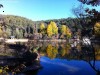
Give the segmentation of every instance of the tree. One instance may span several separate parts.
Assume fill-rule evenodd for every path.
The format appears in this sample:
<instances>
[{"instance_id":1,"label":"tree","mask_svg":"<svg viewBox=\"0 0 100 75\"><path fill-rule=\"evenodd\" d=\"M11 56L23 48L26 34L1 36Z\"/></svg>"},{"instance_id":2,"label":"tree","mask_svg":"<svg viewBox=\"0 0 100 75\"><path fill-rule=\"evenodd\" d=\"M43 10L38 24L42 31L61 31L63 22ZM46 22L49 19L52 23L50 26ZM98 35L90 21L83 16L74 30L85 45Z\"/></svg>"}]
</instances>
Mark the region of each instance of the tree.
<instances>
[{"instance_id":1,"label":"tree","mask_svg":"<svg viewBox=\"0 0 100 75\"><path fill-rule=\"evenodd\" d=\"M46 33L45 28L46 30L44 23L41 23L40 26L40 31L43 35L44 34Z\"/></svg>"},{"instance_id":2,"label":"tree","mask_svg":"<svg viewBox=\"0 0 100 75\"><path fill-rule=\"evenodd\" d=\"M46 29L45 28L45 27L44 23L41 23L40 26L40 30Z\"/></svg>"},{"instance_id":3,"label":"tree","mask_svg":"<svg viewBox=\"0 0 100 75\"><path fill-rule=\"evenodd\" d=\"M8 33L7 32L3 32L2 35L3 38L7 38L8 37Z\"/></svg>"},{"instance_id":4,"label":"tree","mask_svg":"<svg viewBox=\"0 0 100 75\"><path fill-rule=\"evenodd\" d=\"M8 37L8 33L3 31L2 28L1 24L0 26L0 37L7 38Z\"/></svg>"},{"instance_id":5,"label":"tree","mask_svg":"<svg viewBox=\"0 0 100 75\"><path fill-rule=\"evenodd\" d=\"M67 31L66 25L62 25L61 28L61 33L64 35L66 35L66 31Z\"/></svg>"},{"instance_id":6,"label":"tree","mask_svg":"<svg viewBox=\"0 0 100 75\"><path fill-rule=\"evenodd\" d=\"M96 36L99 37L100 37L100 22L97 22L94 27L94 31Z\"/></svg>"},{"instance_id":7,"label":"tree","mask_svg":"<svg viewBox=\"0 0 100 75\"><path fill-rule=\"evenodd\" d=\"M83 3L84 4L95 6L96 6L100 5L100 0L77 0Z\"/></svg>"},{"instance_id":8,"label":"tree","mask_svg":"<svg viewBox=\"0 0 100 75\"><path fill-rule=\"evenodd\" d=\"M10 33L10 35L9 36L13 35L13 36L17 36L18 38L22 38L25 33L33 34L33 27L34 27L34 22L28 19L25 18L23 17L20 17L20 16L13 16L13 15L2 15L4 19L4 23L2 24L3 27L6 26L7 31L6 29L7 33ZM18 31L16 31L16 28L18 28L19 29L19 32ZM27 32L27 29L28 29L28 32ZM4 24L4 23L6 23Z\"/></svg>"},{"instance_id":9,"label":"tree","mask_svg":"<svg viewBox=\"0 0 100 75\"><path fill-rule=\"evenodd\" d=\"M66 34L67 38L71 38L71 31L67 25L66 27Z\"/></svg>"},{"instance_id":10,"label":"tree","mask_svg":"<svg viewBox=\"0 0 100 75\"><path fill-rule=\"evenodd\" d=\"M93 35L95 31L94 29L94 26L96 22L100 22L100 12L95 9L92 9L86 8L85 11L87 13L87 17L92 21L89 23L91 25L93 30ZM95 6L99 6L100 4L100 0L77 0L84 4Z\"/></svg>"},{"instance_id":11,"label":"tree","mask_svg":"<svg viewBox=\"0 0 100 75\"><path fill-rule=\"evenodd\" d=\"M21 29L17 29L16 27L15 35L17 39L22 38L23 38L23 31Z\"/></svg>"},{"instance_id":12,"label":"tree","mask_svg":"<svg viewBox=\"0 0 100 75\"><path fill-rule=\"evenodd\" d=\"M47 27L47 33L50 38L53 34L52 30L52 26L49 24Z\"/></svg>"},{"instance_id":13,"label":"tree","mask_svg":"<svg viewBox=\"0 0 100 75\"><path fill-rule=\"evenodd\" d=\"M52 27L52 31L54 35L57 34L58 34L58 28L55 22L51 21L50 24Z\"/></svg>"},{"instance_id":14,"label":"tree","mask_svg":"<svg viewBox=\"0 0 100 75\"><path fill-rule=\"evenodd\" d=\"M82 37L87 36L91 37L90 36L90 33L93 33L91 32L92 30L91 31L92 27L91 24L89 24L91 21L90 16L89 18L86 12L85 13L85 8L83 4L82 4L80 5L79 6L72 9L73 14L76 16L76 20L78 21L75 21L73 20L75 24L74 28L76 32L73 32L73 34L79 36L77 34L79 29L81 29L80 34L81 34L80 38L82 39ZM79 23L76 23L77 22Z\"/></svg>"},{"instance_id":15,"label":"tree","mask_svg":"<svg viewBox=\"0 0 100 75\"><path fill-rule=\"evenodd\" d=\"M61 31L62 35L66 35L67 38L70 38L71 36L71 31L68 26L64 25L61 26Z\"/></svg>"},{"instance_id":16,"label":"tree","mask_svg":"<svg viewBox=\"0 0 100 75\"><path fill-rule=\"evenodd\" d=\"M86 14L84 10L85 10L84 6L82 4L77 7L75 7L72 9L72 13L76 16L77 21L78 19L78 24L80 27L84 29L84 28L86 25ZM77 29L77 24L75 24L76 28L76 32L78 28ZM73 19L74 23L76 22L74 21Z\"/></svg>"},{"instance_id":17,"label":"tree","mask_svg":"<svg viewBox=\"0 0 100 75\"><path fill-rule=\"evenodd\" d=\"M53 34L54 35L58 34L58 28L56 24L56 23L51 21L49 25L47 27L47 33L50 38Z\"/></svg>"}]
</instances>

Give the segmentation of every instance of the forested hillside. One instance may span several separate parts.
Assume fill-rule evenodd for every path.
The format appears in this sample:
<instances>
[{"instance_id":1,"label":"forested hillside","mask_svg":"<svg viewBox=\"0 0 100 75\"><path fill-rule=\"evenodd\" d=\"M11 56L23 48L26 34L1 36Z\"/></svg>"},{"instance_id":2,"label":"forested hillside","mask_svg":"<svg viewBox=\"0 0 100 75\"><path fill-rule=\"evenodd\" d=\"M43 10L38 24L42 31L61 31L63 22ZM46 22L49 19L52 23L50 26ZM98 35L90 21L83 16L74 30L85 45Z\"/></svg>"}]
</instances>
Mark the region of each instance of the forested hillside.
<instances>
[{"instance_id":1,"label":"forested hillside","mask_svg":"<svg viewBox=\"0 0 100 75\"><path fill-rule=\"evenodd\" d=\"M28 34L26 33L32 33L33 35L33 31L34 27L33 29L34 25L34 22L33 21L23 17L10 15L3 15L2 14L1 19L3 19L4 23L0 26L3 26L1 27L2 29L0 30L6 31L6 33L8 37L12 36L16 36L16 38L21 38L26 37L24 36ZM30 28L30 31L27 29ZM1 33L3 34L2 31ZM2 35L1 34L1 36L2 36Z\"/></svg>"},{"instance_id":2,"label":"forested hillside","mask_svg":"<svg viewBox=\"0 0 100 75\"><path fill-rule=\"evenodd\" d=\"M26 18L20 16L8 15L3 15L4 21L6 25L12 27L10 26L14 26L13 25L17 27L18 26L20 27L29 26L27 25L32 26L34 25L34 22L33 21Z\"/></svg>"},{"instance_id":3,"label":"forested hillside","mask_svg":"<svg viewBox=\"0 0 100 75\"><path fill-rule=\"evenodd\" d=\"M43 23L45 23L43 24L47 27L50 22L53 21L55 22L58 27L59 27L63 24L64 25L69 25L70 29L71 27L71 25L69 21L67 21L71 19L66 20L68 19L63 19L55 20L57 19L53 20L39 21L33 21L23 17L11 15L2 15L1 18L2 20L3 18L4 22L1 26L1 32L0 30L1 34L0 36L4 36L5 37L10 38L10 36L15 36L17 38L23 38L33 36L34 33L39 33L40 28L40 24Z\"/></svg>"},{"instance_id":4,"label":"forested hillside","mask_svg":"<svg viewBox=\"0 0 100 75\"><path fill-rule=\"evenodd\" d=\"M10 36L15 36L17 38L26 38L33 37L37 35L40 37L40 34L42 39L44 38L45 40L48 36L50 38L54 36L57 37L58 35L58 38L63 38L67 37L71 34L71 35L75 35L79 34L77 35L81 34L78 32L82 31L82 27L84 30L84 28L89 29L90 28L91 30L91 25L88 24L90 20L88 19L86 19L86 23L85 23L84 27L80 24L83 24L81 23L83 19L72 18L56 19L51 20L33 21L28 19L20 16L8 15L4 15L0 17L0 18L4 20L4 23L0 25L1 26L0 29L0 36L4 36L5 37L10 38ZM54 27L57 29L56 32L56 33L53 31ZM41 28L42 27L44 28ZM70 31L70 34L69 33ZM39 34L36 34L37 33Z\"/></svg>"}]
</instances>

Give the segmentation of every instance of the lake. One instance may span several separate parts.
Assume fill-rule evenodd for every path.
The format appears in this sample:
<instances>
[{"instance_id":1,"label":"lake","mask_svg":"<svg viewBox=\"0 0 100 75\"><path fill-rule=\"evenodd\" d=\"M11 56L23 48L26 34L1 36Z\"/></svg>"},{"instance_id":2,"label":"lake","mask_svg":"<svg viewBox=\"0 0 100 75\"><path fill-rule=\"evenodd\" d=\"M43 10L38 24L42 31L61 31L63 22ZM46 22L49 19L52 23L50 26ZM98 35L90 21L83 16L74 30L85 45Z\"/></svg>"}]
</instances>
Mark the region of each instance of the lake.
<instances>
[{"instance_id":1,"label":"lake","mask_svg":"<svg viewBox=\"0 0 100 75\"><path fill-rule=\"evenodd\" d=\"M3 66L3 70L5 69L4 67L6 66L10 68L10 70L6 71L6 74L8 75L12 75L13 72L16 72L15 75L100 75L100 45L98 44L94 44L93 42L93 47L90 45L86 46L88 45L77 44L75 47L71 47L72 43L68 43L50 42L38 42L34 43L32 42L28 42L30 43L26 43L22 44L22 43L16 47L15 47L12 45L6 45L6 47L3 53L4 53L5 56L1 56L0 59L1 59L0 64L2 68ZM33 52L38 52L39 56L39 60L35 62L34 60L31 64L29 61L33 60L34 55L33 57L30 53L35 53ZM24 65L25 66L29 68L25 68L23 72L23 70L20 70L20 65L21 67L23 63ZM28 60L29 65L22 61L26 61ZM38 64L40 66L41 66L38 70L37 68ZM24 60L23 59L19 59L24 55ZM5 61L5 58L7 58L10 57L10 59L6 59ZM16 59L13 57L17 57ZM26 57L25 54L25 52L26 53ZM27 52L28 49L28 54ZM34 68L35 66L35 70ZM37 64L34 64L35 63ZM21 71L18 71L19 70Z\"/></svg>"}]
</instances>

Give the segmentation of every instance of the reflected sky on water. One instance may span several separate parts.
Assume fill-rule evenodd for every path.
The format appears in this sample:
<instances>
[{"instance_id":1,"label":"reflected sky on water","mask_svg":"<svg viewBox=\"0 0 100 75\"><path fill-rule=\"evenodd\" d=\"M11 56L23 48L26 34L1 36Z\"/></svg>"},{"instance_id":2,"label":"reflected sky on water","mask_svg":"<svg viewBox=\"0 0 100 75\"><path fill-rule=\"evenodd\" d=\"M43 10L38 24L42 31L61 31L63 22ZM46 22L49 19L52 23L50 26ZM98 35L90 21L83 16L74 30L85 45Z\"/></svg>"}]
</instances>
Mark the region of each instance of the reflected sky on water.
<instances>
[{"instance_id":1,"label":"reflected sky on water","mask_svg":"<svg viewBox=\"0 0 100 75\"><path fill-rule=\"evenodd\" d=\"M46 57L42 57L41 60L41 65L45 66L43 67L44 68L40 70L38 74L39 75L67 75L65 74L70 75L95 75L96 73L90 66L88 63L82 60L81 61L77 60L73 60L61 59L55 58L57 59L52 59L52 60ZM97 64L96 62L96 65L100 65L99 61ZM99 67L100 67L100 66L96 66Z\"/></svg>"},{"instance_id":2,"label":"reflected sky on water","mask_svg":"<svg viewBox=\"0 0 100 75\"><path fill-rule=\"evenodd\" d=\"M100 45L98 44L93 44L93 48L92 46L85 46L81 44L77 44L76 47L71 47L71 44L67 43L49 43L51 42L47 43L47 42L38 43L28 42L30 43L22 44L21 45L25 45L25 49L22 48L24 47L24 46L21 48L17 48L18 51L17 52L16 56L22 56L19 54L23 54L24 52L22 51L27 51L26 49L28 49L30 53L38 52L38 53L40 56L40 65L43 67L36 71L34 71L34 70L30 72L26 73L19 73L19 75L99 75L100 73ZM14 53L15 54L16 52L16 48ZM11 46L8 47L10 48L13 46L9 47ZM21 61L20 63L22 64ZM21 52L23 53L20 53Z\"/></svg>"},{"instance_id":3,"label":"reflected sky on water","mask_svg":"<svg viewBox=\"0 0 100 75\"><path fill-rule=\"evenodd\" d=\"M43 45L38 49L40 49L39 51L41 55L40 62L41 60L41 65L44 67L38 71L37 75L99 75L100 73L100 72L97 71L100 71L100 46L97 44L93 45L94 47L94 49L92 50L89 48L92 46L84 46L79 44L74 48L72 48L70 44L66 43L67 44L52 44L54 45L50 44Z\"/></svg>"}]
</instances>

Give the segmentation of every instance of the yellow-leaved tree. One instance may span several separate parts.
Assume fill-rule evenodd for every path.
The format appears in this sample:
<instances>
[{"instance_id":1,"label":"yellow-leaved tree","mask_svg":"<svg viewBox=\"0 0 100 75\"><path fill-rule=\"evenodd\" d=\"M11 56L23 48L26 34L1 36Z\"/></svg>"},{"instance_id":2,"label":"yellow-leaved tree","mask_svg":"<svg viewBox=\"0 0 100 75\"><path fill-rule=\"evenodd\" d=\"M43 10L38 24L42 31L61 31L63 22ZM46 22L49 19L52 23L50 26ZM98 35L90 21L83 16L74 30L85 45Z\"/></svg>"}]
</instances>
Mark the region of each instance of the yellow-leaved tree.
<instances>
[{"instance_id":1,"label":"yellow-leaved tree","mask_svg":"<svg viewBox=\"0 0 100 75\"><path fill-rule=\"evenodd\" d=\"M66 35L66 29L67 31L66 25L62 25L61 28L61 33L64 35Z\"/></svg>"},{"instance_id":2,"label":"yellow-leaved tree","mask_svg":"<svg viewBox=\"0 0 100 75\"><path fill-rule=\"evenodd\" d=\"M64 25L61 26L61 31L62 35L66 35L68 39L69 38L71 37L71 31L68 26Z\"/></svg>"},{"instance_id":3,"label":"yellow-leaved tree","mask_svg":"<svg viewBox=\"0 0 100 75\"><path fill-rule=\"evenodd\" d=\"M58 34L58 28L56 24L56 23L51 21L49 25L47 27L47 33L50 38L53 34L54 35Z\"/></svg>"},{"instance_id":4,"label":"yellow-leaved tree","mask_svg":"<svg viewBox=\"0 0 100 75\"><path fill-rule=\"evenodd\" d=\"M52 30L52 26L49 24L47 27L47 33L50 38L53 34Z\"/></svg>"},{"instance_id":5,"label":"yellow-leaved tree","mask_svg":"<svg viewBox=\"0 0 100 75\"><path fill-rule=\"evenodd\" d=\"M45 32L45 27L44 23L41 23L40 26L40 31L43 35Z\"/></svg>"},{"instance_id":6,"label":"yellow-leaved tree","mask_svg":"<svg viewBox=\"0 0 100 75\"><path fill-rule=\"evenodd\" d=\"M66 34L67 38L71 38L71 31L67 25L66 27Z\"/></svg>"},{"instance_id":7,"label":"yellow-leaved tree","mask_svg":"<svg viewBox=\"0 0 100 75\"><path fill-rule=\"evenodd\" d=\"M100 37L100 22L97 22L94 27L94 31L96 36L99 37Z\"/></svg>"},{"instance_id":8,"label":"yellow-leaved tree","mask_svg":"<svg viewBox=\"0 0 100 75\"><path fill-rule=\"evenodd\" d=\"M52 30L53 34L58 34L58 28L55 22L51 21L50 24L52 26Z\"/></svg>"}]
</instances>

